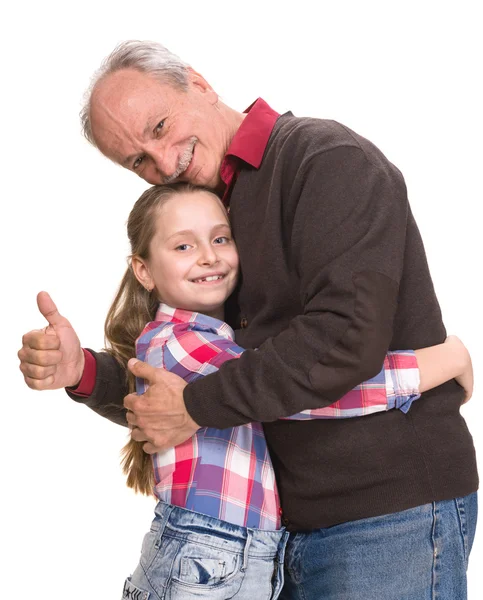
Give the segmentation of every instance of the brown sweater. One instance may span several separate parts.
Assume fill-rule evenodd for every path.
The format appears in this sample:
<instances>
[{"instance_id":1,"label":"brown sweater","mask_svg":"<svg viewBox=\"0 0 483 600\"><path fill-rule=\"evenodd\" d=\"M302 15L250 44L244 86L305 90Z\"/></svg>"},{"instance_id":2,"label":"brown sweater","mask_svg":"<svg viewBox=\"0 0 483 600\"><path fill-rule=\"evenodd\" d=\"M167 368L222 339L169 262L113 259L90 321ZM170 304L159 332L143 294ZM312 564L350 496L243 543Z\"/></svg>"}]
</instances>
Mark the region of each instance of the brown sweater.
<instances>
[{"instance_id":1,"label":"brown sweater","mask_svg":"<svg viewBox=\"0 0 483 600\"><path fill-rule=\"evenodd\" d=\"M426 394L407 414L397 410L358 419L301 421L282 421L276 419L310 408L330 405L348 390L379 372L387 349L420 348L442 342L446 336L420 236L410 210L402 175L372 144L341 125L330 121L296 118L289 114L279 118L270 138L260 168L242 167L231 197L231 219L241 261L242 280L237 299L244 328L237 331L237 342L248 350L238 360L225 363L218 372L190 384L185 391L186 406L193 419L202 426L222 428L252 421L262 421L277 476L286 526L292 530L306 530L402 510L433 501L466 495L477 489L478 481L472 438L459 411L463 393L454 380ZM125 393L118 370L107 355L96 355L98 372L95 393L85 404L118 422L122 416L119 407Z\"/></svg>"}]
</instances>

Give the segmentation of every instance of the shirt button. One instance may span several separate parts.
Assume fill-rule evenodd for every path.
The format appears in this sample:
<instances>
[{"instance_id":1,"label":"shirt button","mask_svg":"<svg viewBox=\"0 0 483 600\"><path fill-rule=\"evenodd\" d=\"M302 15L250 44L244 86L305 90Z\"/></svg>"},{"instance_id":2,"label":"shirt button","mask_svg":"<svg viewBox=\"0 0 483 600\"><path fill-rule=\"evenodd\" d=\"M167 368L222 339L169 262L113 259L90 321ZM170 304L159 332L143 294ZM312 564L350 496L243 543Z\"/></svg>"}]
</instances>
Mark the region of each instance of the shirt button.
<instances>
[{"instance_id":1,"label":"shirt button","mask_svg":"<svg viewBox=\"0 0 483 600\"><path fill-rule=\"evenodd\" d=\"M248 321L246 317L242 317L241 320L240 324L242 329L246 328L248 325Z\"/></svg>"}]
</instances>

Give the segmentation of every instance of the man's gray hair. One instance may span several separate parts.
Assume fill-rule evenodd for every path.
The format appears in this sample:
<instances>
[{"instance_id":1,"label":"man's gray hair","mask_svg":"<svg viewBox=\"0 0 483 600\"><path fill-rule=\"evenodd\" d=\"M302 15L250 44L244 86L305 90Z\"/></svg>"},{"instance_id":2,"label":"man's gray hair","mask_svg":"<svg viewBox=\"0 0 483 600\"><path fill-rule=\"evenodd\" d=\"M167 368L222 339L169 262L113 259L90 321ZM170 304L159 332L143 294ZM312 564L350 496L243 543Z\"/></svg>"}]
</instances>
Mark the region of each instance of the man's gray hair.
<instances>
[{"instance_id":1,"label":"man's gray hair","mask_svg":"<svg viewBox=\"0 0 483 600\"><path fill-rule=\"evenodd\" d=\"M110 74L123 69L131 69L155 75L164 83L168 83L179 89L186 90L188 86L188 64L159 43L148 41L129 40L120 43L103 62L92 78L90 85L84 96L84 103L80 115L83 134L92 145L96 146L91 127L90 118L90 112L92 95L95 88L100 81Z\"/></svg>"}]
</instances>

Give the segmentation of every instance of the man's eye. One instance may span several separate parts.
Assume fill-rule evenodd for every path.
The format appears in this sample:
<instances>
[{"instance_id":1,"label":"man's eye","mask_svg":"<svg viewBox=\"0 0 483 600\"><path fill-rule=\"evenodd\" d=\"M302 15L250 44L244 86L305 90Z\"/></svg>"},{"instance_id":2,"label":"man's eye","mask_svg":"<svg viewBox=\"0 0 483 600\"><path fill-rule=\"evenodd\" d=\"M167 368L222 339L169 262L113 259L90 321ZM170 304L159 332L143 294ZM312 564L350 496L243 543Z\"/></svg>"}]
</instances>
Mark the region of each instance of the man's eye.
<instances>
[{"instance_id":1,"label":"man's eye","mask_svg":"<svg viewBox=\"0 0 483 600\"><path fill-rule=\"evenodd\" d=\"M160 132L164 125L164 120L161 120L156 126L154 129L154 133L157 135Z\"/></svg>"},{"instance_id":2,"label":"man's eye","mask_svg":"<svg viewBox=\"0 0 483 600\"><path fill-rule=\"evenodd\" d=\"M141 164L144 158L144 156L139 156L134 162L132 166L133 170L136 170Z\"/></svg>"}]
</instances>

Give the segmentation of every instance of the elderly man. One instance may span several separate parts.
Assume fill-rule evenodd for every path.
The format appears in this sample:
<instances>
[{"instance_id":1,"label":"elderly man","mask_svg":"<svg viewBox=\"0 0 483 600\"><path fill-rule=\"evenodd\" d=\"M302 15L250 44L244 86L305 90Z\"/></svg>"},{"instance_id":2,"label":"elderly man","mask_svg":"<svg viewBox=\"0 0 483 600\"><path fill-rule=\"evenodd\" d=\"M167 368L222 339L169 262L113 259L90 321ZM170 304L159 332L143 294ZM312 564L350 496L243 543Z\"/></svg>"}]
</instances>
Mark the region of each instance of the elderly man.
<instances>
[{"instance_id":1,"label":"elderly man","mask_svg":"<svg viewBox=\"0 0 483 600\"><path fill-rule=\"evenodd\" d=\"M466 598L466 568L476 523L477 473L472 439L459 412L463 393L454 380L434 390L405 414L398 410L364 419L294 422L277 419L310 408L328 406L360 382L378 373L387 349L424 347L444 341L445 332L419 232L410 210L402 174L371 143L336 122L278 114L260 98L243 115L224 104L203 77L160 45L128 41L115 50L96 76L82 117L86 137L106 156L153 184L184 180L216 190L229 207L244 276L237 294L237 341L247 350L239 360L227 362L219 371L187 386L173 375L136 361L130 369L152 385L144 396L127 395L125 404L135 440L144 441L147 452L168 448L185 440L200 426L223 428L253 421L263 422L280 490L284 523L292 534L287 548L286 583L281 598L419 600L423 598L460 599ZM42 308L57 335L30 332L24 338L21 367L28 385L39 390L76 385L69 395L112 420L125 424L123 374L110 355L83 350L68 322L44 299Z\"/></svg>"}]
</instances>

